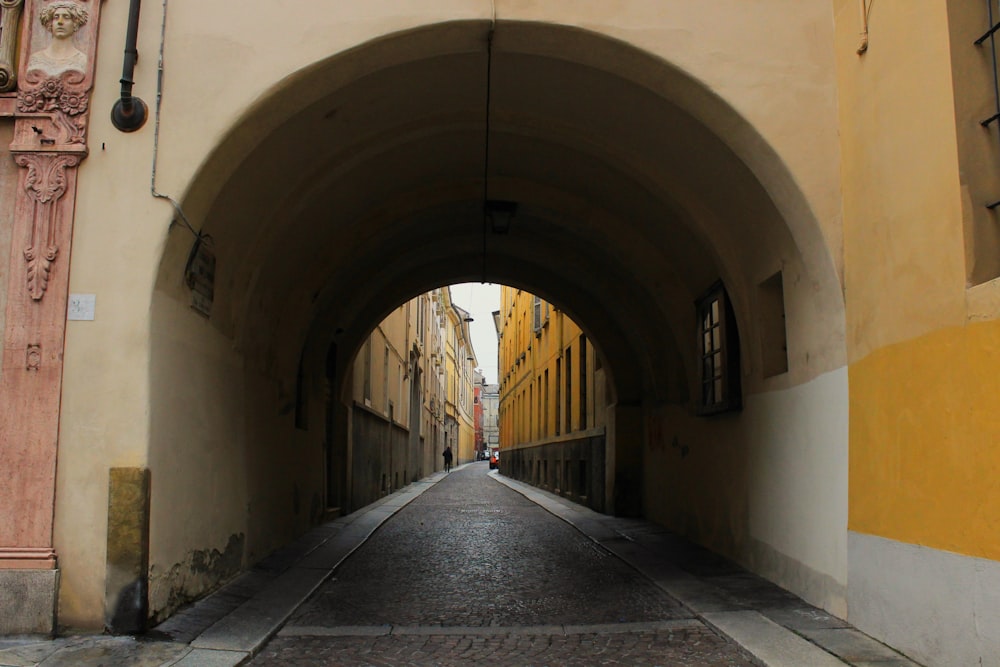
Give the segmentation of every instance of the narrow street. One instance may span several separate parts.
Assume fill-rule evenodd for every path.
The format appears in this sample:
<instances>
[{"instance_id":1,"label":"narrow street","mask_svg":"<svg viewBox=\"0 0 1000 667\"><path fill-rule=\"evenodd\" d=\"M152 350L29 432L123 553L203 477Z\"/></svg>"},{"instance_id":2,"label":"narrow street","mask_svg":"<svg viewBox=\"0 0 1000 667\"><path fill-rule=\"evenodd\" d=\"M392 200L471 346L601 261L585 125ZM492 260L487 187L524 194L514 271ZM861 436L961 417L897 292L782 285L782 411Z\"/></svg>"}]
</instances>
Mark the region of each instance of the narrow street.
<instances>
[{"instance_id":1,"label":"narrow street","mask_svg":"<svg viewBox=\"0 0 1000 667\"><path fill-rule=\"evenodd\" d=\"M456 470L392 517L342 565L250 663L258 667L293 665L669 665L695 667L757 665L747 653L694 618L694 614L620 559L545 510L490 477L485 462Z\"/></svg>"},{"instance_id":2,"label":"narrow street","mask_svg":"<svg viewBox=\"0 0 1000 667\"><path fill-rule=\"evenodd\" d=\"M447 474L437 472L354 513L318 527L276 551L215 592L178 612L144 636L73 635L0 641L0 667L234 667L494 665L533 667L612 665L658 665L664 667L920 667L915 662L793 594L648 521L606 516L504 476L489 474L486 463L476 463Z\"/></svg>"}]
</instances>

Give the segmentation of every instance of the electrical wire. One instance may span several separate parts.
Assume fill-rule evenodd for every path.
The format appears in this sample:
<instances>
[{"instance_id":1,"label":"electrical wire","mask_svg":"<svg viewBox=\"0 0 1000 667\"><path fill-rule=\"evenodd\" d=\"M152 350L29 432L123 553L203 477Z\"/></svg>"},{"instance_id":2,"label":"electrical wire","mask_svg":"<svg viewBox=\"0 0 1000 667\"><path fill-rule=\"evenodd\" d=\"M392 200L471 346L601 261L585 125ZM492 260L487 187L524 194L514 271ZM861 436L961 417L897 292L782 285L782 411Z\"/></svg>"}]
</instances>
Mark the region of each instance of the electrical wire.
<instances>
[{"instance_id":1,"label":"electrical wire","mask_svg":"<svg viewBox=\"0 0 1000 667\"><path fill-rule=\"evenodd\" d=\"M867 51L869 44L869 19L872 8L874 4L874 0L859 0L859 6L862 25L861 42L855 53L862 55Z\"/></svg>"},{"instance_id":2,"label":"electrical wire","mask_svg":"<svg viewBox=\"0 0 1000 667\"><path fill-rule=\"evenodd\" d=\"M175 199L168 195L157 191L156 184L160 127L161 123L161 106L163 89L165 40L167 19L168 0L163 0L161 32L157 72L157 86L155 110L154 139L150 188L152 197L167 200L173 207L182 225L195 236L199 243L206 241L211 242L211 236L203 234L192 226L179 203Z\"/></svg>"},{"instance_id":3,"label":"electrical wire","mask_svg":"<svg viewBox=\"0 0 1000 667\"><path fill-rule=\"evenodd\" d=\"M483 177L482 218L482 273L481 282L485 284L487 273L487 250L488 216L487 207L489 191L488 169L489 171L491 119L490 107L491 103L492 61L493 41L496 25L496 7L495 0L491 0L491 21L489 31L487 35L487 54L485 104L485 125Z\"/></svg>"}]
</instances>

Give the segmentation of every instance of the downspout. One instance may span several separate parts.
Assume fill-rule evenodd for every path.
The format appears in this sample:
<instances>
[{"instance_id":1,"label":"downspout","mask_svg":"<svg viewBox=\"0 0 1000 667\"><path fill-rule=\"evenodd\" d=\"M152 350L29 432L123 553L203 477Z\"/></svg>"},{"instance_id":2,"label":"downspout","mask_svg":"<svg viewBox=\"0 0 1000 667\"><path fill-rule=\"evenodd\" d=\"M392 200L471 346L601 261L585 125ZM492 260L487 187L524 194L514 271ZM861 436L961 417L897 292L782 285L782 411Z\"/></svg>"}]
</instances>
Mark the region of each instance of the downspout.
<instances>
[{"instance_id":1,"label":"downspout","mask_svg":"<svg viewBox=\"0 0 1000 667\"><path fill-rule=\"evenodd\" d=\"M122 132L132 132L139 129L144 125L148 114L146 104L140 99L132 95L134 70L138 59L137 40L140 8L141 0L130 0L129 14L123 64L120 99L115 102L111 114L111 119L114 126Z\"/></svg>"}]
</instances>

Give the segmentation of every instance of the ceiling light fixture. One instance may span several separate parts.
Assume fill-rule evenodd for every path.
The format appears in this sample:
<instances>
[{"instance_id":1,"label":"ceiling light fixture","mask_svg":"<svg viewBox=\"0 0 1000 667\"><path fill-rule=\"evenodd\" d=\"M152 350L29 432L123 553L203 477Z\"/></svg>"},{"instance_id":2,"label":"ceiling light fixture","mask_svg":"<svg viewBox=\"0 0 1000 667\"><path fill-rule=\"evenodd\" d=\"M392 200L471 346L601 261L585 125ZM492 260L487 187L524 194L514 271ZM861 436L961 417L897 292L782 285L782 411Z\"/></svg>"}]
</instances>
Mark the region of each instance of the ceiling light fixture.
<instances>
[{"instance_id":1,"label":"ceiling light fixture","mask_svg":"<svg viewBox=\"0 0 1000 667\"><path fill-rule=\"evenodd\" d=\"M484 205L486 216L489 221L491 231L495 234L500 235L504 235L509 232L511 221L517 209L517 202L498 200L487 200Z\"/></svg>"},{"instance_id":2,"label":"ceiling light fixture","mask_svg":"<svg viewBox=\"0 0 1000 667\"><path fill-rule=\"evenodd\" d=\"M497 235L504 235L509 232L511 220L517 208L516 202L489 199L489 176L491 120L492 66L493 46L496 24L496 9L494 1L492 5L491 23L487 37L487 56L485 106L485 124L482 203L482 284L487 282L487 239L490 232Z\"/></svg>"}]
</instances>

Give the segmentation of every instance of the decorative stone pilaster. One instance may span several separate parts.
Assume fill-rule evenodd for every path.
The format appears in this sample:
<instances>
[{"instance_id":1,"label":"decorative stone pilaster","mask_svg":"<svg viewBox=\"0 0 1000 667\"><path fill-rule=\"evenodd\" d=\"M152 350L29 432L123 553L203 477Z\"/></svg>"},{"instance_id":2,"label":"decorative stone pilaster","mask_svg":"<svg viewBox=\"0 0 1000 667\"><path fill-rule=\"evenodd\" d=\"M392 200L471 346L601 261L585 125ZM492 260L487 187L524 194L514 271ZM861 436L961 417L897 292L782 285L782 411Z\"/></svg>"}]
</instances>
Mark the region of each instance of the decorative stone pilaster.
<instances>
[{"instance_id":1,"label":"decorative stone pilaster","mask_svg":"<svg viewBox=\"0 0 1000 667\"><path fill-rule=\"evenodd\" d=\"M16 52L17 38L19 30L23 4L23 0L0 0L0 93L7 92L14 90L17 81L16 62Z\"/></svg>"},{"instance_id":2,"label":"decorative stone pilaster","mask_svg":"<svg viewBox=\"0 0 1000 667\"><path fill-rule=\"evenodd\" d=\"M90 91L92 87L100 0L27 0L17 88L14 139L9 150L20 171L12 230L0 392L0 476L0 491L0 590L20 590L20 598L0 595L0 618L13 619L0 628L5 633L54 631L57 575L53 528L62 371L76 187L77 168L87 154L86 135ZM11 0L1 0L5 21Z\"/></svg>"}]
</instances>

